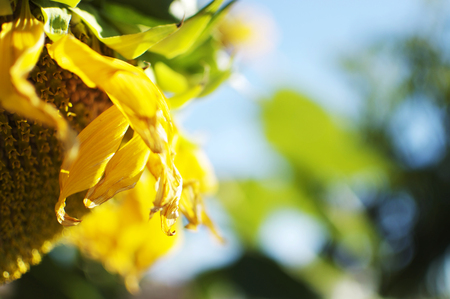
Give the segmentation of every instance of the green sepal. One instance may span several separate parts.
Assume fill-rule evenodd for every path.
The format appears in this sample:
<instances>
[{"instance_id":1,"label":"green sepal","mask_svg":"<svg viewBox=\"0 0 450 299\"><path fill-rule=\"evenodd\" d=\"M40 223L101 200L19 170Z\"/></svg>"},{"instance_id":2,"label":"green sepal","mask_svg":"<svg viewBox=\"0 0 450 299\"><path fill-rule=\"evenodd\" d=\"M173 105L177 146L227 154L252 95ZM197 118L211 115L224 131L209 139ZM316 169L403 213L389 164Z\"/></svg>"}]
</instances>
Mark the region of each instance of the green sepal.
<instances>
[{"instance_id":1,"label":"green sepal","mask_svg":"<svg viewBox=\"0 0 450 299\"><path fill-rule=\"evenodd\" d=\"M71 20L72 16L64 5L58 3L54 3L54 1L44 0L35 0L32 2L41 8L41 11L44 18L44 30L47 36L54 42L55 42L68 33L69 29L69 24Z\"/></svg>"},{"instance_id":2,"label":"green sepal","mask_svg":"<svg viewBox=\"0 0 450 299\"><path fill-rule=\"evenodd\" d=\"M167 22L144 15L137 11L133 8L128 6L116 3L111 3L107 2L102 5L101 15L107 19L111 23L115 25L119 31L123 34L132 34L142 32L149 29L149 28L161 25L164 25L172 22ZM126 18L123 17L125 14Z\"/></svg>"},{"instance_id":3,"label":"green sepal","mask_svg":"<svg viewBox=\"0 0 450 299\"><path fill-rule=\"evenodd\" d=\"M224 0L215 0L201 10L196 14L184 22L184 23L178 31L149 49L149 51L160 54L169 59L171 59L177 56L185 53L190 50L200 36L207 27L213 16Z\"/></svg>"},{"instance_id":4,"label":"green sepal","mask_svg":"<svg viewBox=\"0 0 450 299\"><path fill-rule=\"evenodd\" d=\"M181 93L187 90L189 86L188 81L185 76L175 71L166 64L160 61L155 63L153 67L155 76L156 77L156 81L159 87L168 92L172 92L176 94Z\"/></svg>"},{"instance_id":5,"label":"green sepal","mask_svg":"<svg viewBox=\"0 0 450 299\"><path fill-rule=\"evenodd\" d=\"M133 59L141 55L154 45L165 38L178 30L177 24L170 24L153 27L145 31L132 34L121 35L117 28L103 19L92 6L84 4L77 8L71 8L72 12L79 16L97 38L106 45L120 54L126 59Z\"/></svg>"},{"instance_id":6,"label":"green sepal","mask_svg":"<svg viewBox=\"0 0 450 299\"><path fill-rule=\"evenodd\" d=\"M213 16L208 24L201 34L197 39L191 48L189 52L194 51L211 37L211 33L218 23L220 23L228 14L233 4L238 0L235 0L228 3L215 14Z\"/></svg>"},{"instance_id":7,"label":"green sepal","mask_svg":"<svg viewBox=\"0 0 450 299\"><path fill-rule=\"evenodd\" d=\"M169 98L170 106L172 109L176 109L180 108L185 105L193 99L198 97L201 92L202 92L204 88L204 84L199 84L192 87L181 93L175 95Z\"/></svg>"},{"instance_id":8,"label":"green sepal","mask_svg":"<svg viewBox=\"0 0 450 299\"><path fill-rule=\"evenodd\" d=\"M229 78L232 73L232 69L227 69L227 70L219 72L218 72L209 78L208 82L201 93L197 95L199 96L197 97L203 97L208 95L218 88L223 82Z\"/></svg>"}]
</instances>

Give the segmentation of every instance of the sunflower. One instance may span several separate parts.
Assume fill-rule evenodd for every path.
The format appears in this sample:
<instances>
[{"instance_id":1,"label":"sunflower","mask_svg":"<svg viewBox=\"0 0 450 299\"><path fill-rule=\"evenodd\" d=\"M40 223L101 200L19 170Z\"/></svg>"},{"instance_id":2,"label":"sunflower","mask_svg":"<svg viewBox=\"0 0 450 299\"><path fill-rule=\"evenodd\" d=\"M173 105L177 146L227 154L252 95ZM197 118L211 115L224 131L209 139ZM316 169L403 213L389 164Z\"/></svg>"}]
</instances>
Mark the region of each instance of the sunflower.
<instances>
[{"instance_id":1,"label":"sunflower","mask_svg":"<svg viewBox=\"0 0 450 299\"><path fill-rule=\"evenodd\" d=\"M0 52L0 151L0 282L16 279L28 270L30 265L40 262L41 254L50 250L53 242L59 238L62 227L78 225L86 211L104 203L121 192L131 189L140 181L141 187L123 197L123 210L138 209L140 216L143 209L149 209L149 219L159 213L161 231L167 236L173 236L180 211L189 222L188 229L204 223L216 233L211 221L205 212L201 195L214 189L215 181L204 156L197 146L180 135L173 121L169 107L180 107L193 98L208 94L230 75L230 67L219 67L215 59L222 46L214 38L213 30L229 6L219 9L222 1L214 1L187 20L173 23L143 16L134 10L113 2L95 6L71 0L48 1L38 0L31 2L27 0L10 1L0 0ZM143 252L135 249L133 256L145 261L128 267L115 262L93 246L80 246L83 250L100 259L112 270L125 276L131 289L142 271L173 245L174 241L167 241L160 238L150 246L159 247L151 258L142 258ZM108 217L119 217L121 208L114 212L105 208L104 214L96 213L87 216L78 233L73 233L73 243L82 244L83 235L88 241L88 234L109 223ZM170 100L150 78L156 78L159 86L179 86L174 90L166 90L170 95ZM119 18L124 11L134 20L139 20L138 24ZM154 191L143 194L140 190L150 187ZM154 233L154 219L151 227L145 229ZM201 61L196 57L200 52L203 57ZM151 204L142 204L150 198Z\"/></svg>"}]
</instances>

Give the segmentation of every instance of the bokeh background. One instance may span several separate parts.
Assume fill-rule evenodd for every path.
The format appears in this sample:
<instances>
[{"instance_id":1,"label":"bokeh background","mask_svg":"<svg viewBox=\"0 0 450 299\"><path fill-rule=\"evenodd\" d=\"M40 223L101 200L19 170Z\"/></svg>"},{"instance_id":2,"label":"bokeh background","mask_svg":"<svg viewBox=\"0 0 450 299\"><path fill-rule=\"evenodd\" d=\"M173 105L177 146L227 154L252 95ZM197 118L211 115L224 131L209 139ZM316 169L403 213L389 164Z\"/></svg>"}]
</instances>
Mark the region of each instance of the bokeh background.
<instances>
[{"instance_id":1,"label":"bokeh background","mask_svg":"<svg viewBox=\"0 0 450 299\"><path fill-rule=\"evenodd\" d=\"M207 200L208 209L227 242L221 245L205 228L193 233L185 230L182 244L168 256L155 264L141 283L141 293L133 296L127 292L120 277L108 273L100 264L81 255L74 246L60 245L20 280L0 288L0 298L197 298L201 299L258 298L445 298L450 296L450 154L449 148L450 118L450 3L444 0L344 0L338 1L250 0L237 2L233 12L236 19L228 24L252 33L241 43L235 41L240 53L236 58L234 74L214 94L189 105L175 116L192 138L202 143L215 168L221 186L216 196Z\"/></svg>"}]
</instances>

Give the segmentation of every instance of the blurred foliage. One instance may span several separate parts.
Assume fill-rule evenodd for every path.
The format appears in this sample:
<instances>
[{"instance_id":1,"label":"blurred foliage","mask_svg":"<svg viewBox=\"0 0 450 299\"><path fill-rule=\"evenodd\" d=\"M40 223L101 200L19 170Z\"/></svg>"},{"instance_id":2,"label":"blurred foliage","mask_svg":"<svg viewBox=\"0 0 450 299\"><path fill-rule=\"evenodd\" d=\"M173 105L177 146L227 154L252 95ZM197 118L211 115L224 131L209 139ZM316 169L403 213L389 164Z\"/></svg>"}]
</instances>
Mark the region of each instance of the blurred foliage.
<instances>
[{"instance_id":1,"label":"blurred foliage","mask_svg":"<svg viewBox=\"0 0 450 299\"><path fill-rule=\"evenodd\" d=\"M359 93L358 116L344 123L310 99L296 91L283 90L276 93L272 99L262 102L262 119L268 141L289 163L287 174L259 181L224 182L221 186L220 197L234 220L236 230L248 250L263 250L259 241L261 228L273 212L284 209L297 210L310 215L327 230L327 241L310 264L299 266L291 265L286 269L293 277L308 284L323 298L338 296L345 298L438 298L450 296L450 286L448 272L450 236L446 231L450 223L450 153L448 145L450 122L450 66L447 28L442 20L434 20L433 25L407 35L383 39L357 54L345 57L342 62L350 84ZM220 274L229 282L228 269L210 273L214 277ZM252 298L252 292L244 291L244 297ZM297 287L298 298L302 297L302 289ZM255 265L253 273L260 273ZM233 287L241 289L236 281Z\"/></svg>"},{"instance_id":2,"label":"blurred foliage","mask_svg":"<svg viewBox=\"0 0 450 299\"><path fill-rule=\"evenodd\" d=\"M292 91L279 91L272 100L263 105L263 118L268 139L271 143L297 167L306 171L310 174L323 180L336 179L336 177L353 175L359 172L370 170L382 171L386 163L374 150L364 145L357 134L344 129L335 124L329 114L312 101Z\"/></svg>"},{"instance_id":3,"label":"blurred foliage","mask_svg":"<svg viewBox=\"0 0 450 299\"><path fill-rule=\"evenodd\" d=\"M49 255L45 256L40 264L34 267L19 280L15 281L11 286L13 290L10 295L5 295L0 298L29 298L44 299L69 298L73 299L84 298L100 299L105 298L126 298L128 294L122 279L119 275L113 275L106 271L100 263L83 258L74 247L58 247Z\"/></svg>"},{"instance_id":4,"label":"blurred foliage","mask_svg":"<svg viewBox=\"0 0 450 299\"><path fill-rule=\"evenodd\" d=\"M321 298L308 285L301 281L295 279L289 275L278 265L273 261L256 253L248 253L233 264L225 268L218 271L209 272L198 277L198 280L195 298L243 298L292 299L302 298L303 299L310 299Z\"/></svg>"}]
</instances>

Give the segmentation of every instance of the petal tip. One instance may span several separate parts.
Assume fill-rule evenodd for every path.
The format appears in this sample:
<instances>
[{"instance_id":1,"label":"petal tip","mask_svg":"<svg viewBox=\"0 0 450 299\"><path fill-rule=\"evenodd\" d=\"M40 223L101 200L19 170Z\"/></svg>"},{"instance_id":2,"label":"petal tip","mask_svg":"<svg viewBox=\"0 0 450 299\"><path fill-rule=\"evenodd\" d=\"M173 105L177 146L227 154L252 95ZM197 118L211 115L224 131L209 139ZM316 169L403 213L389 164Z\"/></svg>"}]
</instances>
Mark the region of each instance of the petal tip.
<instances>
[{"instance_id":1,"label":"petal tip","mask_svg":"<svg viewBox=\"0 0 450 299\"><path fill-rule=\"evenodd\" d=\"M58 221L61 225L66 226L75 226L82 222L78 219L70 216L66 213L64 213L63 217L58 217Z\"/></svg>"}]
</instances>

